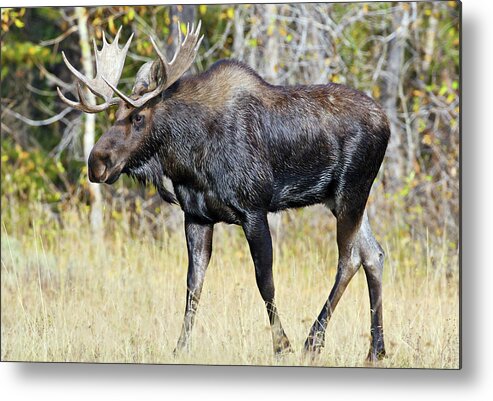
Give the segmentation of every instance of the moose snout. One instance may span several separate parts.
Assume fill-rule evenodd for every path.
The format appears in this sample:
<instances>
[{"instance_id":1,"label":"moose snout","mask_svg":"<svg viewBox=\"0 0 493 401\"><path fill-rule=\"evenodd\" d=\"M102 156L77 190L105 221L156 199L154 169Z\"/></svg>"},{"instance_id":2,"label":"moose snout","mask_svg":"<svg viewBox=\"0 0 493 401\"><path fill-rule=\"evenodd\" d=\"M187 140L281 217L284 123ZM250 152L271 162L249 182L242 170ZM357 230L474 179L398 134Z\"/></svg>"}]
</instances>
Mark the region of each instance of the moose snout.
<instances>
[{"instance_id":1,"label":"moose snout","mask_svg":"<svg viewBox=\"0 0 493 401\"><path fill-rule=\"evenodd\" d=\"M108 167L107 165L110 161L109 154L94 149L90 154L88 161L88 170L89 180L94 183L101 183L105 182L107 174Z\"/></svg>"},{"instance_id":2,"label":"moose snout","mask_svg":"<svg viewBox=\"0 0 493 401\"><path fill-rule=\"evenodd\" d=\"M112 152L98 149L94 148L90 154L88 161L88 169L89 181L96 183L106 183L111 184L116 181L120 174L120 168L116 166L112 156Z\"/></svg>"}]
</instances>

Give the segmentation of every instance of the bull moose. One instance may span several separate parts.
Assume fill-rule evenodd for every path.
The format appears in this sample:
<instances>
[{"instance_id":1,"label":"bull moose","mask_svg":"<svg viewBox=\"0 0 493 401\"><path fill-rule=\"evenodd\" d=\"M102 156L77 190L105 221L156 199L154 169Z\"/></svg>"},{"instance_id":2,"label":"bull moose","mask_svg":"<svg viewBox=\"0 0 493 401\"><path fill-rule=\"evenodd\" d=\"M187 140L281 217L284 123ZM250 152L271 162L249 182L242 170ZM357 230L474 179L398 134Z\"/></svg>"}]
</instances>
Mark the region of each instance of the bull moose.
<instances>
[{"instance_id":1,"label":"bull moose","mask_svg":"<svg viewBox=\"0 0 493 401\"><path fill-rule=\"evenodd\" d=\"M65 64L77 79L79 102L66 98L58 88L58 94L66 105L87 113L101 112L112 105L118 105L115 124L96 142L87 161L90 182L113 184L121 174L127 174L140 182L153 184L164 201L179 204L183 210L188 257L187 290L184 322L175 352L188 347L206 271L211 255L214 224L221 222L239 225L243 228L253 259L257 284L268 313L275 354L290 351L291 346L282 326L276 306L272 267L272 243L267 217L268 213L323 203L337 219L338 266L334 285L304 344L304 350L310 355L317 355L323 346L327 324L346 287L362 264L368 281L371 312L371 339L368 360L376 361L385 355L382 321L382 276L384 253L372 233L365 209L371 186L382 163L390 135L387 117L376 102L361 92L339 84L279 86L269 84L247 65L235 60L220 60L206 71L194 76L182 76L192 64L202 41L199 25L188 28L185 38L181 38L170 63L154 40L150 38L158 57L142 66L137 73L131 96L127 96L117 88L132 36L122 49L118 44L121 27L111 45L104 36L101 51L94 42L97 75L91 79L78 72L62 53ZM82 89L82 84L104 101L99 104L90 104ZM173 193L165 188L162 177L168 177L173 185Z\"/></svg>"}]
</instances>

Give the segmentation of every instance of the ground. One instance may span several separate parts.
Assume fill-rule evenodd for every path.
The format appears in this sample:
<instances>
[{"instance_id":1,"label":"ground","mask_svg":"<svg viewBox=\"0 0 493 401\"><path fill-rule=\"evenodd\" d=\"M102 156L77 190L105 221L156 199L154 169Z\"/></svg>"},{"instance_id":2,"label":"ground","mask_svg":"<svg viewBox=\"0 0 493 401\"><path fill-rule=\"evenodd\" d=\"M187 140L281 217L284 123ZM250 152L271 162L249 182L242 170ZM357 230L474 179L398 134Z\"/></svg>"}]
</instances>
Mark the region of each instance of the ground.
<instances>
[{"instance_id":1,"label":"ground","mask_svg":"<svg viewBox=\"0 0 493 401\"><path fill-rule=\"evenodd\" d=\"M186 247L182 230L166 231L166 221L159 239L149 234L131 236L126 229L108 230L103 239L95 239L80 212L66 212L64 227L53 234L34 221L28 231L2 225L1 320L1 357L3 361L58 361L190 364L363 366L369 345L370 319L368 295L364 273L360 270L347 289L328 326L325 347L318 359L311 361L302 358L302 346L311 326L327 297L334 280L337 255L334 232L335 221L324 208L318 207L286 213L273 224L274 252L274 269L277 302L283 324L294 349L294 353L278 358L273 355L270 331L264 305L256 287L253 267L243 233L235 226L217 225L214 235L213 255L206 279L189 353L174 357L173 352L181 328L186 288ZM391 221L374 224L375 233L386 253L384 280L384 331L388 356L374 367L459 368L459 281L458 258L446 237L432 238L424 226L408 230Z\"/></svg>"}]
</instances>

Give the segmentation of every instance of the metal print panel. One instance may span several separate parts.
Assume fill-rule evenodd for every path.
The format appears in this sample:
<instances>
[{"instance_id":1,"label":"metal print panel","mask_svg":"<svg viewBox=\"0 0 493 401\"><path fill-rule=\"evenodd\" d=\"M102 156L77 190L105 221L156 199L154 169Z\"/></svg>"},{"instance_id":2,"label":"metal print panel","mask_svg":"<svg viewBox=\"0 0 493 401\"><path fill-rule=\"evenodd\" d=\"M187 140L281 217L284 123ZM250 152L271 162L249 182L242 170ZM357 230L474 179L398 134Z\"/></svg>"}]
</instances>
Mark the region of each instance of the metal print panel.
<instances>
[{"instance_id":1,"label":"metal print panel","mask_svg":"<svg viewBox=\"0 0 493 401\"><path fill-rule=\"evenodd\" d=\"M133 6L2 9L2 190L1 355L2 361L250 365L456 369L460 367L459 283L460 3L444 2L305 3Z\"/></svg>"}]
</instances>

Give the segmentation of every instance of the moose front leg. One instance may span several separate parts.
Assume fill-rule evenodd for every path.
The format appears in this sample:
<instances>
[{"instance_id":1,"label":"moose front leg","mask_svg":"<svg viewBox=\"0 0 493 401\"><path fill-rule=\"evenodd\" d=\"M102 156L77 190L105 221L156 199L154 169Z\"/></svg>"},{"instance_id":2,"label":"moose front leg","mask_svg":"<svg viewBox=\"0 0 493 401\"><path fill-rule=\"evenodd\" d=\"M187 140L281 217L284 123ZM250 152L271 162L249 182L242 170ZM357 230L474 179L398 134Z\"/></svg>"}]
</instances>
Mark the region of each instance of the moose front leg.
<instances>
[{"instance_id":1,"label":"moose front leg","mask_svg":"<svg viewBox=\"0 0 493 401\"><path fill-rule=\"evenodd\" d=\"M290 343L283 329L275 304L274 296L275 292L272 270L272 263L273 259L272 252L272 242L267 219L267 215L263 213L248 215L243 225L243 228L248 242L255 267L256 280L258 288L266 306L272 334L274 351L277 354L291 351Z\"/></svg>"},{"instance_id":2,"label":"moose front leg","mask_svg":"<svg viewBox=\"0 0 493 401\"><path fill-rule=\"evenodd\" d=\"M185 314L181 334L175 352L176 353L189 346L191 331L193 326L207 267L211 256L212 248L213 224L199 224L190 215L185 215L185 230L188 254L187 292Z\"/></svg>"}]
</instances>

